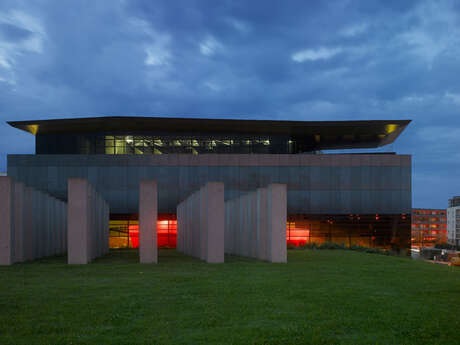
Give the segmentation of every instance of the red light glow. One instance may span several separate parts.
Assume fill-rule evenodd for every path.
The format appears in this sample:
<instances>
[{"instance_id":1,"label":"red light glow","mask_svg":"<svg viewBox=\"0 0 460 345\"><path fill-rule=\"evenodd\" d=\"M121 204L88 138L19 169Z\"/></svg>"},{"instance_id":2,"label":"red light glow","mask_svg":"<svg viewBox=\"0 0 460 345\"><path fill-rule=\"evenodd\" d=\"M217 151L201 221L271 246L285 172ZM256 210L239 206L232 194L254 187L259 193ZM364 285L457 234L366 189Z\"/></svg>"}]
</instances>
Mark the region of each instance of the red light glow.
<instances>
[{"instance_id":1,"label":"red light glow","mask_svg":"<svg viewBox=\"0 0 460 345\"><path fill-rule=\"evenodd\" d=\"M286 236L288 245L301 246L305 245L307 243L310 236L310 231L309 229L301 228L297 228L295 227L295 223L289 223L288 221L287 226L287 232Z\"/></svg>"},{"instance_id":2,"label":"red light glow","mask_svg":"<svg viewBox=\"0 0 460 345\"><path fill-rule=\"evenodd\" d=\"M157 243L158 247L168 247L175 248L177 240L177 220L157 220ZM129 231L129 240L132 248L139 248L139 225L129 225L128 229Z\"/></svg>"}]
</instances>

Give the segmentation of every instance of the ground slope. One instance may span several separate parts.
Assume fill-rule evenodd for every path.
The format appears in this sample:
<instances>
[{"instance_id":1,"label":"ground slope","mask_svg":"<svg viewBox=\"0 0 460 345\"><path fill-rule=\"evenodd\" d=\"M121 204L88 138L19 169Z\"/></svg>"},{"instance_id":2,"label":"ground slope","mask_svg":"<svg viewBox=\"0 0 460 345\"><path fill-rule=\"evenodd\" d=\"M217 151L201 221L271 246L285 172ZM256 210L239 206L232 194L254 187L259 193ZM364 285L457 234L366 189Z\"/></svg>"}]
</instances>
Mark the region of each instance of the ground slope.
<instances>
[{"instance_id":1,"label":"ground slope","mask_svg":"<svg viewBox=\"0 0 460 345\"><path fill-rule=\"evenodd\" d=\"M289 264L272 264L228 256L226 264L207 264L179 254L172 250L161 250L159 265L138 265L136 251L116 251L90 265L67 266L63 257L0 268L0 344L248 344L460 344L460 269L401 258L341 250L321 250L289 251Z\"/></svg>"}]
</instances>

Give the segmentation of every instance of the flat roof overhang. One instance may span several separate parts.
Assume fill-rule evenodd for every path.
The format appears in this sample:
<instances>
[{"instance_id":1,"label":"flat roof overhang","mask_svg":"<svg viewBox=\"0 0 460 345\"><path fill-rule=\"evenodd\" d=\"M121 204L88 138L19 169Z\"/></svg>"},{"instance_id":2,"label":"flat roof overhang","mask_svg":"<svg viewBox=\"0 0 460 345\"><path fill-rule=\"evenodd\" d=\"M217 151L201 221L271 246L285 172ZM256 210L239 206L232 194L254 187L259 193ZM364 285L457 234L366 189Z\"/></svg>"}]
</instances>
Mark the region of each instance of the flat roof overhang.
<instances>
[{"instance_id":1,"label":"flat roof overhang","mask_svg":"<svg viewBox=\"0 0 460 345\"><path fill-rule=\"evenodd\" d=\"M189 134L194 132L202 134L224 134L276 136L286 136L310 143L318 150L333 149L374 148L393 143L412 120L380 120L352 121L291 121L224 119L192 118L162 117L126 117L108 116L100 117L43 120L19 121L11 121L7 124L35 135L54 134L105 132L145 132L152 131L160 133L168 132Z\"/></svg>"}]
</instances>

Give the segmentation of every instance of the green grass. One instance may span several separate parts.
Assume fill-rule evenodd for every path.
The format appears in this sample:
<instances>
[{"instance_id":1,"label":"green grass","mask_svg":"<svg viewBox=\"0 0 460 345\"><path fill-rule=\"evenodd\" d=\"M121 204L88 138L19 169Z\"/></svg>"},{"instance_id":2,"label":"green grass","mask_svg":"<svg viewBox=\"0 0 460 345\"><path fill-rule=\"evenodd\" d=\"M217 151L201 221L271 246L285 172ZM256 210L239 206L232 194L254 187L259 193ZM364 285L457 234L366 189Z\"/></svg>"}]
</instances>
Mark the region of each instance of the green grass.
<instances>
[{"instance_id":1,"label":"green grass","mask_svg":"<svg viewBox=\"0 0 460 345\"><path fill-rule=\"evenodd\" d=\"M161 250L159 265L138 265L136 251L115 251L91 264L82 266L67 266L64 257L55 258L0 268L0 344L268 344L460 344L460 269L395 257L340 250L301 250L289 251L289 264L272 264L236 257L226 257L226 264L206 264L194 259L177 254L174 250Z\"/></svg>"}]
</instances>

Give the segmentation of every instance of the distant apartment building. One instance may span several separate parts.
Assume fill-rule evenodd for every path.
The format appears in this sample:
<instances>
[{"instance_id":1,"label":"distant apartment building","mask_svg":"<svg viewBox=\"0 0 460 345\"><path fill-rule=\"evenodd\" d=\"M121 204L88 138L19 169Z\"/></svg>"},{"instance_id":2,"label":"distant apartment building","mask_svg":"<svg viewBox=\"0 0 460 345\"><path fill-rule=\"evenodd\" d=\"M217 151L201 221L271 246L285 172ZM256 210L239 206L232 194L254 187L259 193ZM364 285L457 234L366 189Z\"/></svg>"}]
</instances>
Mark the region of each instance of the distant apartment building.
<instances>
[{"instance_id":1,"label":"distant apartment building","mask_svg":"<svg viewBox=\"0 0 460 345\"><path fill-rule=\"evenodd\" d=\"M411 243L413 247L431 247L437 244L447 243L447 228L446 209L412 209Z\"/></svg>"},{"instance_id":2,"label":"distant apartment building","mask_svg":"<svg viewBox=\"0 0 460 345\"><path fill-rule=\"evenodd\" d=\"M460 246L460 196L456 196L449 200L449 206L447 210L447 239L448 243Z\"/></svg>"}]
</instances>

